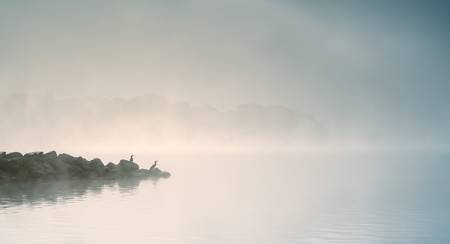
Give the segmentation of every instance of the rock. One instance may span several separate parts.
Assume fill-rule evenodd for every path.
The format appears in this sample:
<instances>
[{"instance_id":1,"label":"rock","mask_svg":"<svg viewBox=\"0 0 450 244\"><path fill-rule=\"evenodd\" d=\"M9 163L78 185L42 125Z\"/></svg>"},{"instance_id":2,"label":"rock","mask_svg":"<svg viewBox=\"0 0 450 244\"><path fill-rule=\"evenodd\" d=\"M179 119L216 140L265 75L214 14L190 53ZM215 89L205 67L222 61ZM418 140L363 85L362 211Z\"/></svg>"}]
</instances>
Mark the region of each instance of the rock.
<instances>
[{"instance_id":1,"label":"rock","mask_svg":"<svg viewBox=\"0 0 450 244\"><path fill-rule=\"evenodd\" d=\"M156 175L161 173L162 171L157 167L153 168L150 172L151 174L155 174Z\"/></svg>"},{"instance_id":2,"label":"rock","mask_svg":"<svg viewBox=\"0 0 450 244\"><path fill-rule=\"evenodd\" d=\"M55 151L51 151L42 155L43 160L44 160L49 163L54 170L56 175L57 175L57 178L64 178L67 174L67 168L65 164L61 158L58 158L58 156L56 152Z\"/></svg>"},{"instance_id":3,"label":"rock","mask_svg":"<svg viewBox=\"0 0 450 244\"><path fill-rule=\"evenodd\" d=\"M49 160L53 160L57 158L58 155L57 154L55 151L51 151L46 153L45 152L44 157Z\"/></svg>"},{"instance_id":4,"label":"rock","mask_svg":"<svg viewBox=\"0 0 450 244\"><path fill-rule=\"evenodd\" d=\"M115 176L117 175L119 170L117 165L116 165L111 162L109 162L105 167L105 174L111 176Z\"/></svg>"},{"instance_id":5,"label":"rock","mask_svg":"<svg viewBox=\"0 0 450 244\"><path fill-rule=\"evenodd\" d=\"M101 159L97 158L92 159L90 162L92 165L95 165L99 167L104 167L104 165Z\"/></svg>"},{"instance_id":6,"label":"rock","mask_svg":"<svg viewBox=\"0 0 450 244\"><path fill-rule=\"evenodd\" d=\"M64 154L59 154L57 157L61 160L65 162L66 161L70 161L76 158L68 154L62 153Z\"/></svg>"},{"instance_id":7,"label":"rock","mask_svg":"<svg viewBox=\"0 0 450 244\"><path fill-rule=\"evenodd\" d=\"M44 157L54 169L57 175L57 178L64 178L68 175L67 170L67 165L60 159L56 157L57 158L52 159L51 157L46 157L44 154Z\"/></svg>"},{"instance_id":8,"label":"rock","mask_svg":"<svg viewBox=\"0 0 450 244\"><path fill-rule=\"evenodd\" d=\"M7 171L8 171L9 166L10 162L7 159L3 158L0 157L0 172Z\"/></svg>"},{"instance_id":9,"label":"rock","mask_svg":"<svg viewBox=\"0 0 450 244\"><path fill-rule=\"evenodd\" d=\"M40 152L27 153L23 155L17 152L9 153L0 153L0 182L9 181L21 181L45 179L59 179L63 178L76 179L96 178L103 177L117 179L124 177L136 177L140 178L151 177L169 177L170 173L162 171L157 167L151 170L143 169L139 169L139 165L133 162L126 160L122 160L117 164L109 163L105 166L101 160L96 158L89 161L82 157L75 157L68 154L58 154L54 151L46 153Z\"/></svg>"},{"instance_id":10,"label":"rock","mask_svg":"<svg viewBox=\"0 0 450 244\"><path fill-rule=\"evenodd\" d=\"M56 173L54 169L49 162L36 157L25 157L21 160L23 160L23 167L21 177L24 181L26 178L39 179L48 179L55 178L55 173Z\"/></svg>"},{"instance_id":11,"label":"rock","mask_svg":"<svg viewBox=\"0 0 450 244\"><path fill-rule=\"evenodd\" d=\"M68 177L73 178L88 178L92 175L89 169L89 161L81 157L74 157L70 155L66 154L60 154L56 159L62 161L66 168L66 170Z\"/></svg>"},{"instance_id":12,"label":"rock","mask_svg":"<svg viewBox=\"0 0 450 244\"><path fill-rule=\"evenodd\" d=\"M111 170L117 169L117 165L116 165L111 162L110 162L106 165L106 169L107 168Z\"/></svg>"},{"instance_id":13,"label":"rock","mask_svg":"<svg viewBox=\"0 0 450 244\"><path fill-rule=\"evenodd\" d=\"M7 159L9 158L5 157L6 158L0 158L0 171L4 172L6 174L13 176L17 174L22 165L20 164L23 164L19 161L20 157Z\"/></svg>"},{"instance_id":14,"label":"rock","mask_svg":"<svg viewBox=\"0 0 450 244\"><path fill-rule=\"evenodd\" d=\"M0 170L0 183L2 182L9 181L11 180L11 176L7 173L4 172Z\"/></svg>"},{"instance_id":15,"label":"rock","mask_svg":"<svg viewBox=\"0 0 450 244\"><path fill-rule=\"evenodd\" d=\"M30 152L25 154L24 156L36 156L43 155L43 152L42 152L36 151L38 152Z\"/></svg>"},{"instance_id":16,"label":"rock","mask_svg":"<svg viewBox=\"0 0 450 244\"><path fill-rule=\"evenodd\" d=\"M169 172L163 171L160 176L164 178L168 178L172 176L171 175Z\"/></svg>"},{"instance_id":17,"label":"rock","mask_svg":"<svg viewBox=\"0 0 450 244\"><path fill-rule=\"evenodd\" d=\"M149 176L150 172L149 170L145 169L140 169L136 171L135 170L134 176L141 177L145 177Z\"/></svg>"},{"instance_id":18,"label":"rock","mask_svg":"<svg viewBox=\"0 0 450 244\"><path fill-rule=\"evenodd\" d=\"M8 153L4 156L9 160L15 159L17 158L21 158L23 155L21 153L17 152L10 152L12 153Z\"/></svg>"},{"instance_id":19,"label":"rock","mask_svg":"<svg viewBox=\"0 0 450 244\"><path fill-rule=\"evenodd\" d=\"M157 167L156 167L148 173L150 173L150 176L154 177L158 177L169 178L171 176L170 173L163 171L162 171Z\"/></svg>"},{"instance_id":20,"label":"rock","mask_svg":"<svg viewBox=\"0 0 450 244\"><path fill-rule=\"evenodd\" d=\"M139 170L139 165L133 162L126 160L120 160L118 167L121 172L128 173Z\"/></svg>"},{"instance_id":21,"label":"rock","mask_svg":"<svg viewBox=\"0 0 450 244\"><path fill-rule=\"evenodd\" d=\"M73 178L90 178L93 176L89 166L89 161L88 161L82 157L77 157L67 163L65 162L68 167L68 171L69 175Z\"/></svg>"},{"instance_id":22,"label":"rock","mask_svg":"<svg viewBox=\"0 0 450 244\"><path fill-rule=\"evenodd\" d=\"M89 162L89 169L90 171L98 176L103 176L105 174L106 170L106 169L103 163L100 159L96 158L90 161Z\"/></svg>"}]
</instances>

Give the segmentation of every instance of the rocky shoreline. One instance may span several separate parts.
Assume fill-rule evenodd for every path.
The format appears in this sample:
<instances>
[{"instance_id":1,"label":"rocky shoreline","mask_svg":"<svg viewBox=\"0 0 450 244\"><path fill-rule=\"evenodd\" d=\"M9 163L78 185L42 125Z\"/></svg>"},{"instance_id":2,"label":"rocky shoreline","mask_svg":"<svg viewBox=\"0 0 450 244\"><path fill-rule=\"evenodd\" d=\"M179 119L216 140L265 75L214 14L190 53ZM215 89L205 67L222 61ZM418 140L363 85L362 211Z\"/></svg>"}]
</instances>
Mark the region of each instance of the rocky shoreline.
<instances>
[{"instance_id":1,"label":"rocky shoreline","mask_svg":"<svg viewBox=\"0 0 450 244\"><path fill-rule=\"evenodd\" d=\"M170 177L170 173L162 170L156 167L152 169L140 169L139 165L128 160L122 160L117 164L109 163L105 165L101 160L97 158L90 160L80 157L75 157L65 153L59 154L53 151L47 153L39 152L28 153L24 155L18 152L0 152L0 182L17 181L42 180L63 179L88 179L103 178L114 179L130 177L134 177L145 178L149 177L156 178L166 178Z\"/></svg>"}]
</instances>

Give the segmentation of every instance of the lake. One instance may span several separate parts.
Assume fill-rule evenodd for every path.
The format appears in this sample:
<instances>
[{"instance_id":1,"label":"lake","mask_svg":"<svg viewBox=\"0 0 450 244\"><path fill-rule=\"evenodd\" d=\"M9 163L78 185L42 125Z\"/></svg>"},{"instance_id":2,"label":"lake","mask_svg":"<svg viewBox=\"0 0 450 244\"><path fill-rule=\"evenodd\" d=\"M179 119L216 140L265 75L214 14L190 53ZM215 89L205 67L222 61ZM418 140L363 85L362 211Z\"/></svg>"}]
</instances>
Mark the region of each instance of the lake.
<instances>
[{"instance_id":1,"label":"lake","mask_svg":"<svg viewBox=\"0 0 450 244\"><path fill-rule=\"evenodd\" d=\"M158 155L160 167L173 173L170 179L150 180L125 179L116 181L101 180L12 183L0 185L0 243L156 243L272 243L276 244L291 243L450 243L450 155L416 154L412 155L392 154L351 154L305 155L192 155L186 156ZM143 166L148 167L153 158L149 156L142 156ZM135 161L140 162L138 154Z\"/></svg>"}]
</instances>

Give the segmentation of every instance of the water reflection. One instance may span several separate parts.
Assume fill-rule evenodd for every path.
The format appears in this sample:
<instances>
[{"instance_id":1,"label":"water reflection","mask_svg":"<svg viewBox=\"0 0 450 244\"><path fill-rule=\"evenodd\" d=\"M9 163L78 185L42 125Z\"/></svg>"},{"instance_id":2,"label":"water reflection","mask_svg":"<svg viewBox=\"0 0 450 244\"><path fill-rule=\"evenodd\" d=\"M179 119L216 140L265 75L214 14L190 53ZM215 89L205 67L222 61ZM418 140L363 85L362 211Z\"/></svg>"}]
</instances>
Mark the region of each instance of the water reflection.
<instances>
[{"instance_id":1,"label":"water reflection","mask_svg":"<svg viewBox=\"0 0 450 244\"><path fill-rule=\"evenodd\" d=\"M450 192L449 183L450 161L445 158L389 159L359 162L358 156L353 162L346 158L334 161L276 160L256 158L240 163L236 160L222 159L190 160L188 166L179 163L173 171L178 172L177 177L159 182L147 180L131 179L116 181L107 180L46 182L0 185L0 243L165 243L169 244L188 243L308 243L450 243Z\"/></svg>"},{"instance_id":2,"label":"water reflection","mask_svg":"<svg viewBox=\"0 0 450 244\"><path fill-rule=\"evenodd\" d=\"M104 179L98 180L71 180L51 181L29 182L25 182L5 183L0 185L0 208L8 208L21 205L28 205L45 204L49 205L53 204L66 202L75 199L81 199L94 196L99 195L106 190L117 190L121 193L131 193L136 190L136 189L142 181L152 181L153 185L156 186L158 179L149 179L127 178L129 179L111 180Z\"/></svg>"}]
</instances>

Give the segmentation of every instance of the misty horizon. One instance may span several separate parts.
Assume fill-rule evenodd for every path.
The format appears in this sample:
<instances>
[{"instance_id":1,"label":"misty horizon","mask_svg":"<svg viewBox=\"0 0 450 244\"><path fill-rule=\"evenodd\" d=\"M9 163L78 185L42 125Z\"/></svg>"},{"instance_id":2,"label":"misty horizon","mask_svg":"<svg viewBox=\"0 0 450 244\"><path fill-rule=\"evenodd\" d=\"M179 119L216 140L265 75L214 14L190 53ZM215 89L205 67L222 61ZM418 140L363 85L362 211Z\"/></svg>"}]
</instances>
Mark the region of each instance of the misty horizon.
<instances>
[{"instance_id":1,"label":"misty horizon","mask_svg":"<svg viewBox=\"0 0 450 244\"><path fill-rule=\"evenodd\" d=\"M0 0L0 244L58 243L87 244L93 243L220 244L291 244L346 243L350 244L429 243L450 243L450 19L450 1L428 0L46 0Z\"/></svg>"},{"instance_id":2,"label":"misty horizon","mask_svg":"<svg viewBox=\"0 0 450 244\"><path fill-rule=\"evenodd\" d=\"M446 141L431 140L436 138L426 138L426 131L405 130L402 124L394 124L388 128L365 122L361 124L354 123L346 125L346 118L336 118L330 122L316 114L308 114L282 105L243 104L228 108L219 108L206 104L193 104L183 101L173 100L157 95L148 95L129 98L117 97L109 98L102 96L59 97L55 95L17 93L6 96L0 96L0 106L4 108L3 113L7 119L0 120L0 131L3 136L0 143L4 151L15 151L20 149L30 151L48 151L53 150L93 154L97 153L108 154L120 152L187 153L270 153L358 152L403 151L447 151ZM407 131L413 135L406 136Z\"/></svg>"},{"instance_id":3,"label":"misty horizon","mask_svg":"<svg viewBox=\"0 0 450 244\"><path fill-rule=\"evenodd\" d=\"M45 0L38 3L26 1L0 3L0 94L2 106L0 147L4 150L41 150L62 149L71 151L88 150L109 151L134 146L138 151L150 148L166 151L326 151L355 150L446 151L450 150L449 68L450 58L447 3L440 1L424 5L419 1L383 1L363 2L351 0L338 3L323 1L190 1L56 1ZM160 98L163 106L170 106L170 113L162 113L166 108L153 104L146 108L146 97ZM152 116L165 119L165 125L151 120ZM123 139L131 139L135 142L125 146ZM125 108L113 112L115 103ZM133 125L132 116L139 116L137 123ZM70 107L64 111L63 103ZM115 124L108 124L110 118Z\"/></svg>"}]
</instances>

